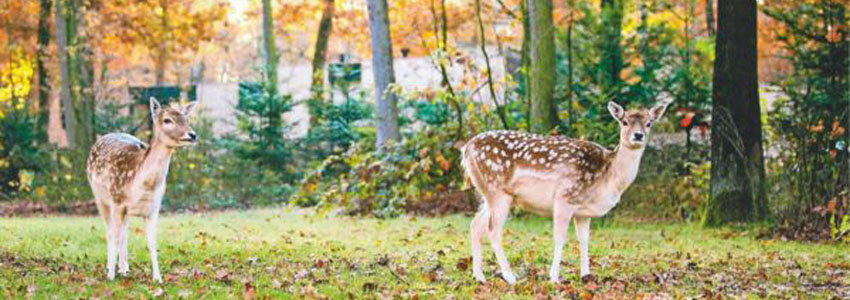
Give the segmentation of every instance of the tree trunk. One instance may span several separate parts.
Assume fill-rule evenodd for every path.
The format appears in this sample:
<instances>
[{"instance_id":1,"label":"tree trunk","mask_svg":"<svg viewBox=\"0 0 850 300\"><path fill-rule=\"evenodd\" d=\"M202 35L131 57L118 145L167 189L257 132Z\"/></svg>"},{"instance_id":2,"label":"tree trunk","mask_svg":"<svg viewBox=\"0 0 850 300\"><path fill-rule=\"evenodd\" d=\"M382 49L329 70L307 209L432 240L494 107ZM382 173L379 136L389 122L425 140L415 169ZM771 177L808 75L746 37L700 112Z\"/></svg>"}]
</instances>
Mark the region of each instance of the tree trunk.
<instances>
[{"instance_id":1,"label":"tree trunk","mask_svg":"<svg viewBox=\"0 0 850 300\"><path fill-rule=\"evenodd\" d=\"M620 72L622 68L623 61L621 48L620 44L623 12L623 0L602 0L601 4L602 30L600 50L602 50L602 56L600 62L600 66L603 71L601 81L602 91L613 100L617 100L619 95L618 91L620 83Z\"/></svg>"},{"instance_id":2,"label":"tree trunk","mask_svg":"<svg viewBox=\"0 0 850 300\"><path fill-rule=\"evenodd\" d=\"M757 74L757 8L755 0L719 0L718 5L718 29L716 43L716 55L714 74L711 143L711 163L710 198L703 224L711 226L732 222L761 220L767 213L767 200L764 169Z\"/></svg>"},{"instance_id":3,"label":"tree trunk","mask_svg":"<svg viewBox=\"0 0 850 300\"><path fill-rule=\"evenodd\" d=\"M566 130L568 134L572 132L572 125L575 118L572 108L574 90L573 87L573 75L574 71L573 58L573 40L572 35L574 23L574 16L575 6L573 0L568 0L569 18L566 33L566 45L567 67L567 111Z\"/></svg>"},{"instance_id":4,"label":"tree trunk","mask_svg":"<svg viewBox=\"0 0 850 300\"><path fill-rule=\"evenodd\" d=\"M76 140L75 136L76 130L76 117L71 96L71 81L69 77L69 67L70 61L68 45L68 32L66 24L65 13L67 9L63 2L66 0L56 0L54 13L55 19L55 32L59 56L59 65L61 81L60 98L67 143L68 148L75 148L76 144Z\"/></svg>"},{"instance_id":5,"label":"tree trunk","mask_svg":"<svg viewBox=\"0 0 850 300\"><path fill-rule=\"evenodd\" d=\"M78 149L88 150L94 142L95 136L94 128L95 108L95 103L93 87L94 69L92 61L92 51L88 42L88 19L86 15L90 4L88 0L69 0L66 12L66 29L68 33L69 57L69 75L71 87L71 97L74 110L77 118L76 125L77 132L75 136Z\"/></svg>"},{"instance_id":6,"label":"tree trunk","mask_svg":"<svg viewBox=\"0 0 850 300\"><path fill-rule=\"evenodd\" d=\"M377 134L376 145L378 149L383 148L387 142L400 139L398 120L398 111L395 92L388 90L389 85L395 82L393 66L392 48L390 35L387 0L367 0L370 28L373 66L373 72L375 83L377 126Z\"/></svg>"},{"instance_id":7,"label":"tree trunk","mask_svg":"<svg viewBox=\"0 0 850 300\"><path fill-rule=\"evenodd\" d=\"M521 96L523 100L527 128L531 128L531 97L532 93L529 78L531 65L530 60L531 29L530 20L528 9L528 0L520 0L521 4L521 10L523 30L523 35L521 47L521 73L522 75L521 82L525 89L525 94Z\"/></svg>"},{"instance_id":8,"label":"tree trunk","mask_svg":"<svg viewBox=\"0 0 850 300\"><path fill-rule=\"evenodd\" d=\"M263 42L264 50L263 55L266 80L275 87L277 86L277 76L278 56L276 46L276 40L273 31L273 25L271 5L270 0L263 0L262 4L263 14Z\"/></svg>"},{"instance_id":9,"label":"tree trunk","mask_svg":"<svg viewBox=\"0 0 850 300\"><path fill-rule=\"evenodd\" d=\"M332 24L334 12L334 0L325 0L325 7L321 19L317 36L312 63L312 78L311 89L315 95L321 92L324 81L324 74L323 70L325 63L329 39L332 32Z\"/></svg>"},{"instance_id":10,"label":"tree trunk","mask_svg":"<svg viewBox=\"0 0 850 300\"><path fill-rule=\"evenodd\" d=\"M481 0L476 0L475 2L477 19L478 23L480 37L480 47L485 60L485 64L487 68L488 87L489 89L490 95L497 111L499 117L504 129L508 130L510 127L508 124L506 116L502 106L499 104L494 87L490 59L486 47L486 34L483 23L483 20L481 16Z\"/></svg>"},{"instance_id":11,"label":"tree trunk","mask_svg":"<svg viewBox=\"0 0 850 300\"><path fill-rule=\"evenodd\" d=\"M266 82L264 86L269 98L265 99L268 107L268 128L273 132L265 137L268 138L267 145L274 145L273 140L280 137L283 132L279 132L283 125L283 112L277 97L278 73L278 55L276 45L276 39L274 35L271 2L270 0L262 0L263 36L263 43L264 73Z\"/></svg>"},{"instance_id":12,"label":"tree trunk","mask_svg":"<svg viewBox=\"0 0 850 300\"><path fill-rule=\"evenodd\" d=\"M155 84L158 86L162 86L165 82L165 75L168 59L168 47L170 26L169 24L168 5L167 0L159 0L161 11L160 20L163 32L165 36L162 42L157 49L155 60Z\"/></svg>"},{"instance_id":13,"label":"tree trunk","mask_svg":"<svg viewBox=\"0 0 850 300\"><path fill-rule=\"evenodd\" d=\"M557 106L553 97L556 77L555 63L554 29L551 0L529 0L528 10L530 19L531 42L530 59L531 64L529 80L532 93L531 98L531 131L538 133L547 133L557 125Z\"/></svg>"},{"instance_id":14,"label":"tree trunk","mask_svg":"<svg viewBox=\"0 0 850 300\"><path fill-rule=\"evenodd\" d=\"M437 59L436 62L442 78L441 86L447 89L449 96L447 99L451 103L455 110L457 117L457 128L455 136L455 140L459 141L463 139L464 126L463 125L463 112L450 81L448 72L446 68L444 59ZM433 29L436 41L436 45L441 54L447 58L446 60L450 60L450 56L447 49L447 31L445 7L445 1L441 1L442 18L438 16L434 0L431 0L431 9L433 24Z\"/></svg>"},{"instance_id":15,"label":"tree trunk","mask_svg":"<svg viewBox=\"0 0 850 300\"><path fill-rule=\"evenodd\" d=\"M48 54L48 50L50 38L50 26L49 22L51 10L51 0L40 0L38 23L37 56L38 90L37 88L38 98L38 115L37 126L38 134L41 136L43 144L48 142L47 134L50 108L49 107L50 92L49 77L47 72Z\"/></svg>"},{"instance_id":16,"label":"tree trunk","mask_svg":"<svg viewBox=\"0 0 850 300\"><path fill-rule=\"evenodd\" d=\"M705 0L705 11L707 31L709 36L711 37L715 36L714 12L713 2L712 0Z\"/></svg>"}]
</instances>

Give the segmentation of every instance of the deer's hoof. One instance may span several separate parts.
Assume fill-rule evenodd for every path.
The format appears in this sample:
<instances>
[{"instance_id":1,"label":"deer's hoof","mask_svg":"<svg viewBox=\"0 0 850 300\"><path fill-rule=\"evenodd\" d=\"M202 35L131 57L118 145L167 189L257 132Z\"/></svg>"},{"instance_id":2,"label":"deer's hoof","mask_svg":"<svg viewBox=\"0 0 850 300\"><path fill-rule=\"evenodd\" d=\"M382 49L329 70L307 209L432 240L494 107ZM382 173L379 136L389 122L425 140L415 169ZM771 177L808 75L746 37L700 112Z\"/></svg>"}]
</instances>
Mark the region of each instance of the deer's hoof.
<instances>
[{"instance_id":1,"label":"deer's hoof","mask_svg":"<svg viewBox=\"0 0 850 300\"><path fill-rule=\"evenodd\" d=\"M515 275L510 272L506 272L502 274L503 279L509 284L512 285L516 284L517 279L516 279Z\"/></svg>"},{"instance_id":2,"label":"deer's hoof","mask_svg":"<svg viewBox=\"0 0 850 300\"><path fill-rule=\"evenodd\" d=\"M581 278L582 283L585 284L593 282L595 283L596 282L596 278L594 275L590 274L586 274L587 275L583 275Z\"/></svg>"},{"instance_id":3,"label":"deer's hoof","mask_svg":"<svg viewBox=\"0 0 850 300\"><path fill-rule=\"evenodd\" d=\"M473 276L475 280L479 282L480 283L486 283L486 280L484 276L483 272L474 272Z\"/></svg>"}]
</instances>

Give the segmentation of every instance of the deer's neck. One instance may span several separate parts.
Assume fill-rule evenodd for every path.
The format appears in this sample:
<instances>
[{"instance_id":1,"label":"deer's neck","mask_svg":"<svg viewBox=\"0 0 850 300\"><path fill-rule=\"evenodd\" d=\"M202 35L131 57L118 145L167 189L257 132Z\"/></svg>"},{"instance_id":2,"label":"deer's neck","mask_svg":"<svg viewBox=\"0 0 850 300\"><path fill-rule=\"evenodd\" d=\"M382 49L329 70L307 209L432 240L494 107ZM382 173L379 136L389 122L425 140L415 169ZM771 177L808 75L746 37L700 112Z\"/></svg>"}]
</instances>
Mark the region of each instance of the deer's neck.
<instances>
[{"instance_id":1,"label":"deer's neck","mask_svg":"<svg viewBox=\"0 0 850 300\"><path fill-rule=\"evenodd\" d=\"M152 180L156 182L163 181L168 171L171 157L174 151L174 149L158 142L155 138L150 147L137 171L143 181L148 182Z\"/></svg>"},{"instance_id":2,"label":"deer's neck","mask_svg":"<svg viewBox=\"0 0 850 300\"><path fill-rule=\"evenodd\" d=\"M609 182L618 193L624 192L634 180L638 172L640 161L645 148L631 149L627 147L620 146L616 150L609 169Z\"/></svg>"}]
</instances>

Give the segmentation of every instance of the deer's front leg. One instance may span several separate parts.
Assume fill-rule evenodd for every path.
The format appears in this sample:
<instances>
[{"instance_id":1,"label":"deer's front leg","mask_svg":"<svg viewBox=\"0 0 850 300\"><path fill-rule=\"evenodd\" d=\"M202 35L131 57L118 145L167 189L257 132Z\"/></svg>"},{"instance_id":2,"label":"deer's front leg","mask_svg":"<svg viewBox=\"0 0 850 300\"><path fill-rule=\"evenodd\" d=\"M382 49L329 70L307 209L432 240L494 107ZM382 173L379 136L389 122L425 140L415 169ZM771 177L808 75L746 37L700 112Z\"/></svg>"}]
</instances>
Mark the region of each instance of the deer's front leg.
<instances>
[{"instance_id":1,"label":"deer's front leg","mask_svg":"<svg viewBox=\"0 0 850 300\"><path fill-rule=\"evenodd\" d=\"M574 208L567 204L556 200L553 209L553 239L554 243L553 256L549 274L551 282L555 283L559 282L560 266L562 259L562 251L568 237L568 233L569 223L574 211Z\"/></svg>"},{"instance_id":2,"label":"deer's front leg","mask_svg":"<svg viewBox=\"0 0 850 300\"><path fill-rule=\"evenodd\" d=\"M580 273L582 278L585 276L590 274L589 268L588 245L589 241L590 219L589 217L575 217L576 229L576 235L579 242L580 256Z\"/></svg>"},{"instance_id":3,"label":"deer's front leg","mask_svg":"<svg viewBox=\"0 0 850 300\"><path fill-rule=\"evenodd\" d=\"M147 218L145 226L146 228L146 234L148 246L152 268L152 275L154 280L162 284L162 280L159 269L157 253L157 239L156 241L157 231L158 215L155 213L154 215Z\"/></svg>"}]
</instances>

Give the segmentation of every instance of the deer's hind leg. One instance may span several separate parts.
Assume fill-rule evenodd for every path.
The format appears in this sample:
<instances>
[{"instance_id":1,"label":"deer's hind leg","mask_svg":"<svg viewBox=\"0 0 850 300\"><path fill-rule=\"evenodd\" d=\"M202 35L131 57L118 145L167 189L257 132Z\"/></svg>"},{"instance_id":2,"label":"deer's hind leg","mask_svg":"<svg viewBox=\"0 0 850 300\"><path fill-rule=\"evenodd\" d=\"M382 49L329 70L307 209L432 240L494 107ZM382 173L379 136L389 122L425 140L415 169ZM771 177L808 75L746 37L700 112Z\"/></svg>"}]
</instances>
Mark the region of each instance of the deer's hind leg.
<instances>
[{"instance_id":1,"label":"deer's hind leg","mask_svg":"<svg viewBox=\"0 0 850 300\"><path fill-rule=\"evenodd\" d=\"M112 280L115 276L115 270L119 252L120 250L120 244L122 237L122 232L126 219L126 211L123 211L114 204L110 206L109 212L110 216L109 215L110 220L107 227L109 237L107 243L107 265L108 279Z\"/></svg>"},{"instance_id":2,"label":"deer's hind leg","mask_svg":"<svg viewBox=\"0 0 850 300\"><path fill-rule=\"evenodd\" d=\"M472 265L473 277L480 282L486 282L483 272L482 266L483 262L483 256L480 238L488 232L489 217L486 202L480 206L479 211L471 222L470 230L472 250Z\"/></svg>"},{"instance_id":3,"label":"deer's hind leg","mask_svg":"<svg viewBox=\"0 0 850 300\"><path fill-rule=\"evenodd\" d=\"M118 252L119 250L118 262L119 274L123 276L127 275L129 271L128 254L129 225L129 220L130 219L126 218L126 213L123 219L123 223L120 227L120 237L118 240Z\"/></svg>"},{"instance_id":4,"label":"deer's hind leg","mask_svg":"<svg viewBox=\"0 0 850 300\"><path fill-rule=\"evenodd\" d=\"M502 246L502 233L505 223L510 212L512 197L504 192L500 191L491 194L487 200L489 219L489 237L493 251L494 251L503 277L509 284L516 284L516 278L512 271L508 260Z\"/></svg>"},{"instance_id":5,"label":"deer's hind leg","mask_svg":"<svg viewBox=\"0 0 850 300\"><path fill-rule=\"evenodd\" d=\"M96 206L99 213L105 224L106 240L107 274L107 278L111 280L114 279L114 272L115 256L117 256L117 250L116 243L117 237L112 229L115 218L112 213L114 204L111 195L108 190L101 185L92 181L91 186L95 201Z\"/></svg>"}]
</instances>

